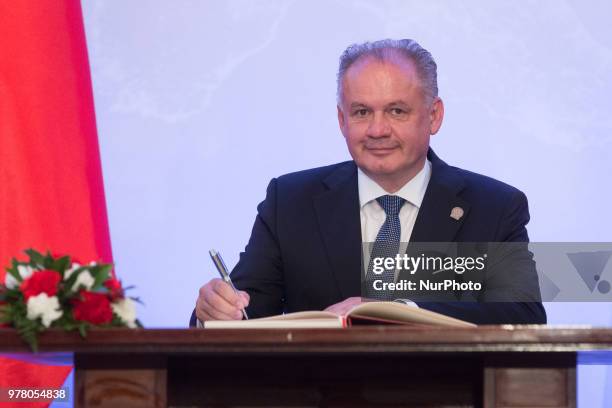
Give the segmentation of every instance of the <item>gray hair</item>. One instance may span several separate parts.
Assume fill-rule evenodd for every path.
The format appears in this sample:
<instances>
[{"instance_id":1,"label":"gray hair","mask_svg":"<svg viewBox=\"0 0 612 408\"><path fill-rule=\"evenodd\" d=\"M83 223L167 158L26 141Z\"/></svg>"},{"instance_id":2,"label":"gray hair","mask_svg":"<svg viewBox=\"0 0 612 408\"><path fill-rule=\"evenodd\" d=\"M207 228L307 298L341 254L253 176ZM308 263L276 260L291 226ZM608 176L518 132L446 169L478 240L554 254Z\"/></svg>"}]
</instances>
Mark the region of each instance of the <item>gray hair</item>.
<instances>
[{"instance_id":1,"label":"gray hair","mask_svg":"<svg viewBox=\"0 0 612 408\"><path fill-rule=\"evenodd\" d=\"M382 61L388 60L391 56L391 52L395 52L409 59L415 64L416 70L425 92L426 96L432 100L438 96L437 75L437 66L430 52L423 48L415 41L411 39L401 39L399 40L387 39L377 41L351 45L341 54L337 78L337 102L341 104L342 94L342 81L347 70L358 60L365 57L372 57Z\"/></svg>"}]
</instances>

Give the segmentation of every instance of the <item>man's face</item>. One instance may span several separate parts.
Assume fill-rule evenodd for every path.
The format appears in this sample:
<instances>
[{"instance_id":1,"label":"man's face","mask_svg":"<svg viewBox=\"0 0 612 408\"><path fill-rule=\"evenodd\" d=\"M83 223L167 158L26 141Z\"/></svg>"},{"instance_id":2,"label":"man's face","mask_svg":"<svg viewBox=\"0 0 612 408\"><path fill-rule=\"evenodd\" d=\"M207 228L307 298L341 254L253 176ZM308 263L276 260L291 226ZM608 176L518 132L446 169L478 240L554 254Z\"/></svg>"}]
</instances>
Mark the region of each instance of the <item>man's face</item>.
<instances>
[{"instance_id":1,"label":"man's face","mask_svg":"<svg viewBox=\"0 0 612 408\"><path fill-rule=\"evenodd\" d=\"M340 128L346 140L349 152L360 169L390 192L394 192L411 179L422 169L425 161L431 135L436 133L441 125L443 114L443 103L438 97L432 102L425 94L412 62L401 56L397 56L389 61L382 61L369 57L357 61L346 71L342 84L342 100L338 108L338 117Z\"/></svg>"}]
</instances>

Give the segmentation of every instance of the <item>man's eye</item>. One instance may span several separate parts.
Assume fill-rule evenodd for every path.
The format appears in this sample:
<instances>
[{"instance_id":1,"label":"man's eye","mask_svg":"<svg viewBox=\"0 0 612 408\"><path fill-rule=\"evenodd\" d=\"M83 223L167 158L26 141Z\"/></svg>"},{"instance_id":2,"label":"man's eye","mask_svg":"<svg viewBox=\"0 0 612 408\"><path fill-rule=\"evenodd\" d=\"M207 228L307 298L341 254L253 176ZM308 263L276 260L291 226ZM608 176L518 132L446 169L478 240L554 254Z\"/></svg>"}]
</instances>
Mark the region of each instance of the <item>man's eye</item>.
<instances>
[{"instance_id":1,"label":"man's eye","mask_svg":"<svg viewBox=\"0 0 612 408\"><path fill-rule=\"evenodd\" d=\"M392 108L390 111L390 113L394 116L400 116L405 114L406 113L403 109L399 108Z\"/></svg>"},{"instance_id":2,"label":"man's eye","mask_svg":"<svg viewBox=\"0 0 612 408\"><path fill-rule=\"evenodd\" d=\"M365 109L359 109L354 111L353 115L359 117L364 117L368 114L368 110L364 108Z\"/></svg>"}]
</instances>

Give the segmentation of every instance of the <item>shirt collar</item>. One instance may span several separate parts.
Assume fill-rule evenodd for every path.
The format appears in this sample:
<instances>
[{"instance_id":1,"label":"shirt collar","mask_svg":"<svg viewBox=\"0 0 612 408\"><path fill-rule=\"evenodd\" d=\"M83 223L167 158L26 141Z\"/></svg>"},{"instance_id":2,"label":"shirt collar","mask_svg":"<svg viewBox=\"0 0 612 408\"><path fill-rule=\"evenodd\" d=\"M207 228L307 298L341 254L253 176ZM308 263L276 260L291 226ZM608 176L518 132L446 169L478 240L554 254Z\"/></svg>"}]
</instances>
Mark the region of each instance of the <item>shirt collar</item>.
<instances>
[{"instance_id":1,"label":"shirt collar","mask_svg":"<svg viewBox=\"0 0 612 408\"><path fill-rule=\"evenodd\" d=\"M393 194L402 198L418 208L421 206L427 186L431 177L431 163L427 158L422 170L418 173L399 190ZM359 192L360 208L379 197L389 194L379 185L362 171L358 167L358 188Z\"/></svg>"}]
</instances>

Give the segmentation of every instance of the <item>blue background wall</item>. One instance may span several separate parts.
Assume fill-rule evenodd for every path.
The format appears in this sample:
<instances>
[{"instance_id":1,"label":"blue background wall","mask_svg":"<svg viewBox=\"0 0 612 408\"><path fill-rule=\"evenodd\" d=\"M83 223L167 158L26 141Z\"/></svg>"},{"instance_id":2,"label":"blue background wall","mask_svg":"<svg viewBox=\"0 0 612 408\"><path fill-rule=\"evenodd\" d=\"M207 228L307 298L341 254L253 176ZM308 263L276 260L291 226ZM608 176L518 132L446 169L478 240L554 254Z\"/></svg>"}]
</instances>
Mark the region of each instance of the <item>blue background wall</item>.
<instances>
[{"instance_id":1,"label":"blue background wall","mask_svg":"<svg viewBox=\"0 0 612 408\"><path fill-rule=\"evenodd\" d=\"M389 37L417 39L438 61L440 94L447 106L443 128L431 141L438 154L449 163L498 178L523 190L529 198L532 222L528 225L532 241L612 241L611 192L610 188L612 133L612 30L607 20L612 13L612 5L602 0L496 1L182 1L112 2L84 0L83 5L90 58L113 247L118 274L126 284L134 284L147 305L138 311L146 327L185 327L201 285L216 275L206 251L213 247L222 252L229 266L235 263L249 236L257 203L263 200L268 179L279 174L349 159L335 118L335 75L339 53L350 43ZM587 324L611 326L612 309L608 303L576 304L547 304L551 324ZM579 369L579 400L582 407L612 406L612 374L603 366L586 366Z\"/></svg>"}]
</instances>

